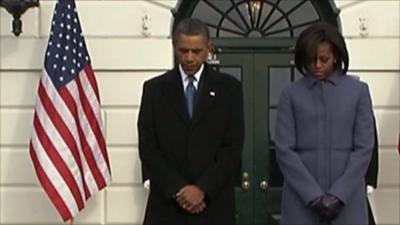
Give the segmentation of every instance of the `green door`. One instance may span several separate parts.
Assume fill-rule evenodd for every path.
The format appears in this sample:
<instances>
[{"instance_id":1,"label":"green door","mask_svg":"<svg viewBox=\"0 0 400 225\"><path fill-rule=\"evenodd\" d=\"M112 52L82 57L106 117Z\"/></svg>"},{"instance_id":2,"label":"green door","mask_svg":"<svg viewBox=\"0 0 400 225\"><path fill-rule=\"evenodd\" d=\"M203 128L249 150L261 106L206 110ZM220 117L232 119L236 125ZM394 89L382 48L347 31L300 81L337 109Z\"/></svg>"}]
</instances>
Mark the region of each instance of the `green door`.
<instances>
[{"instance_id":1,"label":"green door","mask_svg":"<svg viewBox=\"0 0 400 225\"><path fill-rule=\"evenodd\" d=\"M237 225L279 224L280 210L281 191L283 179L275 159L275 151L273 141L275 126L276 108L279 95L283 87L298 77L292 65L293 54L287 53L263 53L245 52L226 52L217 54L219 62L216 68L222 72L225 72L234 76L242 82L244 94L245 120L245 140L240 174L238 173L236 189L237 219Z\"/></svg>"},{"instance_id":2,"label":"green door","mask_svg":"<svg viewBox=\"0 0 400 225\"><path fill-rule=\"evenodd\" d=\"M332 0L190 0L178 1L177 7L172 10L175 18L173 28L182 20L188 17L200 19L208 25L211 39L219 53L217 55L218 61L210 56L210 61L215 63L216 69L227 72L242 81L244 89L246 134L241 170L237 175L236 195L237 209L237 224L263 224L275 224L279 223L281 189L283 180L275 160L275 151L273 142L277 100L283 87L297 77L291 62L293 57L291 51L299 34L311 24L322 21L332 24L338 27L340 20L338 16L339 12Z\"/></svg>"}]
</instances>

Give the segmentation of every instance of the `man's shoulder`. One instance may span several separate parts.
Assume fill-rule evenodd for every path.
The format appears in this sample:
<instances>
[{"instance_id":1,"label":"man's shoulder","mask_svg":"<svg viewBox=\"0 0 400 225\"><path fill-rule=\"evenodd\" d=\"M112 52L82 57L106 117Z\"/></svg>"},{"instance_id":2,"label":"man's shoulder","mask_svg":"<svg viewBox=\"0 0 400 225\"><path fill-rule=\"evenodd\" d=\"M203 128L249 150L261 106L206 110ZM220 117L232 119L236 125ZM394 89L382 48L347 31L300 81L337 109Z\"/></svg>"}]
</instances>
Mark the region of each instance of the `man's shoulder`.
<instances>
[{"instance_id":1,"label":"man's shoulder","mask_svg":"<svg viewBox=\"0 0 400 225\"><path fill-rule=\"evenodd\" d=\"M174 73L174 70L168 70L161 74L158 74L153 77L150 78L145 81L144 85L147 86L157 85L164 82L168 80L170 76Z\"/></svg>"}]
</instances>

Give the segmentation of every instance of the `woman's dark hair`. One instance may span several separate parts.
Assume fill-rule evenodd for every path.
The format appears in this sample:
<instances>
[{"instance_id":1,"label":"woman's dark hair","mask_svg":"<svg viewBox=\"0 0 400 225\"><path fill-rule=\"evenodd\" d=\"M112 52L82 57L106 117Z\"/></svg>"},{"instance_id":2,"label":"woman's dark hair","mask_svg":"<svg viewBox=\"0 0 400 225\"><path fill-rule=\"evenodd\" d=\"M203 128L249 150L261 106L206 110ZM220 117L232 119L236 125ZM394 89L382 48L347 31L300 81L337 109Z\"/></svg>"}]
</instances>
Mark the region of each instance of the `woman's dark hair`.
<instances>
[{"instance_id":1,"label":"woman's dark hair","mask_svg":"<svg viewBox=\"0 0 400 225\"><path fill-rule=\"evenodd\" d=\"M200 20L191 18L186 18L178 23L178 24L175 28L172 35L173 43L177 43L176 42L180 34L183 34L191 36L194 35L200 35L204 36L208 41L210 37L209 33L208 26Z\"/></svg>"},{"instance_id":2,"label":"woman's dark hair","mask_svg":"<svg viewBox=\"0 0 400 225\"><path fill-rule=\"evenodd\" d=\"M317 23L312 25L303 31L298 38L296 43L295 50L295 65L298 70L303 74L304 74L311 69L310 66L314 59L319 45L324 42L328 42L332 46L332 50L335 56L336 64L336 69L341 69L343 73L347 73L349 64L349 58L347 48L343 36L339 32L336 27L326 23Z\"/></svg>"}]
</instances>

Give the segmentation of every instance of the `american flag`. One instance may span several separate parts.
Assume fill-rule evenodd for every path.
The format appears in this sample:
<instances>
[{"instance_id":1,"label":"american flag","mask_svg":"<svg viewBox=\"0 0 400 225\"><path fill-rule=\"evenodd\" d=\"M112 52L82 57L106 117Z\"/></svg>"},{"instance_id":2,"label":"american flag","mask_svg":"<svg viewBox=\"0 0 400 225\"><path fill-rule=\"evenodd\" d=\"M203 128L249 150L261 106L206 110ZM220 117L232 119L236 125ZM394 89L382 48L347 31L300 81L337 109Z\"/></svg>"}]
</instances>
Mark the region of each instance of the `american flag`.
<instances>
[{"instance_id":1,"label":"american flag","mask_svg":"<svg viewBox=\"0 0 400 225\"><path fill-rule=\"evenodd\" d=\"M74 0L59 0L56 4L53 17L50 36L45 56L44 67L39 85L33 121L33 131L30 143L30 153L38 178L46 193L57 209L64 221L74 218L84 207L87 199L95 193L110 184L111 180L110 166L106 146L100 108L100 104L98 88L80 25Z\"/></svg>"}]
</instances>

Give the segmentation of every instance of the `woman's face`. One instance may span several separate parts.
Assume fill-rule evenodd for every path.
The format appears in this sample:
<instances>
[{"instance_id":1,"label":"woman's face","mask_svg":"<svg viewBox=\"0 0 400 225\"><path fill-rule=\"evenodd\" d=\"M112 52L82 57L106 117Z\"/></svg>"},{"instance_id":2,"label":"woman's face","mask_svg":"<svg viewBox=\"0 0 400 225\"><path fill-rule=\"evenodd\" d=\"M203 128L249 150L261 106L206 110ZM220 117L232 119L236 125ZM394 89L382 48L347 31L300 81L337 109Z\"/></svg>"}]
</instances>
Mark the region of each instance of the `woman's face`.
<instances>
[{"instance_id":1,"label":"woman's face","mask_svg":"<svg viewBox=\"0 0 400 225\"><path fill-rule=\"evenodd\" d=\"M322 42L317 48L317 50L315 56L311 58L310 67L311 71L317 79L322 80L327 78L335 69L336 60L332 48L331 44L328 42Z\"/></svg>"}]
</instances>

